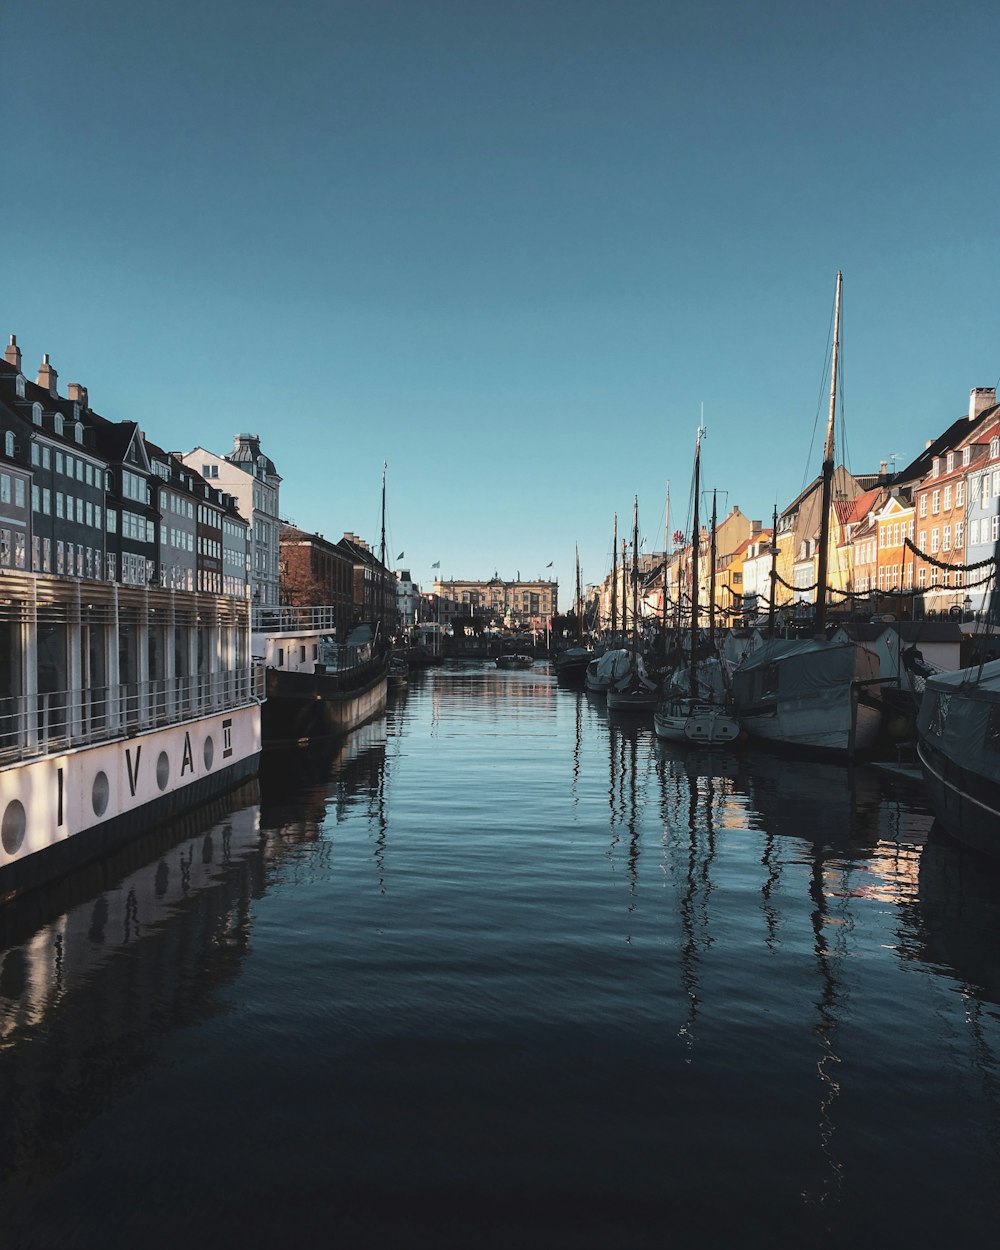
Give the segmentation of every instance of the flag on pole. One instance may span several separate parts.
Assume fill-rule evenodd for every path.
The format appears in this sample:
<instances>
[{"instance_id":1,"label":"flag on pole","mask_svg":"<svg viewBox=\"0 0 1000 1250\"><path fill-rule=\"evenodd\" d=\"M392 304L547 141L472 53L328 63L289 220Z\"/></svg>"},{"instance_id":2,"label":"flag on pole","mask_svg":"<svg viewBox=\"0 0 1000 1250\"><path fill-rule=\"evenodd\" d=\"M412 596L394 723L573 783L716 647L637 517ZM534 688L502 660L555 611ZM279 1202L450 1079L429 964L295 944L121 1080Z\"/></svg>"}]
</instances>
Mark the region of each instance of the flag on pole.
<instances>
[{"instance_id":1,"label":"flag on pole","mask_svg":"<svg viewBox=\"0 0 1000 1250\"><path fill-rule=\"evenodd\" d=\"M553 562L548 562L550 563L546 565L546 568L550 568L553 567Z\"/></svg>"},{"instance_id":2,"label":"flag on pole","mask_svg":"<svg viewBox=\"0 0 1000 1250\"><path fill-rule=\"evenodd\" d=\"M400 552L396 558L397 560L401 560L405 555L405 550L404 552Z\"/></svg>"},{"instance_id":3,"label":"flag on pole","mask_svg":"<svg viewBox=\"0 0 1000 1250\"><path fill-rule=\"evenodd\" d=\"M438 562L433 563L431 567L434 569L440 568L440 561L436 561Z\"/></svg>"}]
</instances>

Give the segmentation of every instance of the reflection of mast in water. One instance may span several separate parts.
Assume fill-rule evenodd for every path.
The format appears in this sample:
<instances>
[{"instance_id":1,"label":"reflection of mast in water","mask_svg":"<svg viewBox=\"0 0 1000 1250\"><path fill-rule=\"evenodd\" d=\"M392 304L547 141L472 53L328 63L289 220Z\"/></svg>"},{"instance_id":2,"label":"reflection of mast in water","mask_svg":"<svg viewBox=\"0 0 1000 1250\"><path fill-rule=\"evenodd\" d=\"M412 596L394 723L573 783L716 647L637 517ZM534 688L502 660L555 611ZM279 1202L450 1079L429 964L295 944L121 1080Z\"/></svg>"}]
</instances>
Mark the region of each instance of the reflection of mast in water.
<instances>
[{"instance_id":1,"label":"reflection of mast in water","mask_svg":"<svg viewBox=\"0 0 1000 1250\"><path fill-rule=\"evenodd\" d=\"M628 861L629 893L630 897L628 909L630 913L635 911L639 850L639 834L637 774L637 738L631 737L629 745L630 762L629 777L629 811L627 821L629 838Z\"/></svg>"},{"instance_id":2,"label":"reflection of mast in water","mask_svg":"<svg viewBox=\"0 0 1000 1250\"><path fill-rule=\"evenodd\" d=\"M781 876L781 863L774 835L769 830L765 835L763 852L760 862L767 872L767 877L761 888L762 906L767 932L765 942L769 950L775 951L777 946L778 912L772 901L772 895L780 888Z\"/></svg>"},{"instance_id":3,"label":"reflection of mast in water","mask_svg":"<svg viewBox=\"0 0 1000 1250\"><path fill-rule=\"evenodd\" d=\"M706 776L705 827L705 852L702 858L699 833L699 791L697 775L688 776L689 788L687 829L688 833L688 850L686 870L686 888L681 899L681 921L684 938L681 949L681 981L688 1000L688 1016L677 1032L691 1048L695 1040L695 1027L701 1002L699 968L701 954L709 949L713 943L710 928L709 900L713 889L710 871L715 855L714 807L715 797L713 778Z\"/></svg>"},{"instance_id":4,"label":"reflection of mast in water","mask_svg":"<svg viewBox=\"0 0 1000 1250\"><path fill-rule=\"evenodd\" d=\"M386 810L386 792L387 758L384 752L377 758L377 779L372 795L372 801L369 806L369 818L377 823L377 833L375 841L374 860L378 876L380 894L385 894L385 863L386 837L388 825Z\"/></svg>"},{"instance_id":5,"label":"reflection of mast in water","mask_svg":"<svg viewBox=\"0 0 1000 1250\"><path fill-rule=\"evenodd\" d=\"M578 782L580 773L581 759L582 723L582 705L584 696L582 692L577 692L575 711L575 733L573 755L573 764L571 786L571 794L573 805L577 807L579 803L578 788Z\"/></svg>"},{"instance_id":6,"label":"reflection of mast in water","mask_svg":"<svg viewBox=\"0 0 1000 1250\"><path fill-rule=\"evenodd\" d=\"M615 849L624 830L627 837L627 868L629 883L629 912L635 912L638 881L643 793L638 773L639 765L639 740L636 732L626 733L622 726L608 722L610 777L608 787L610 843L607 854L613 865Z\"/></svg>"},{"instance_id":7,"label":"reflection of mast in water","mask_svg":"<svg viewBox=\"0 0 1000 1250\"><path fill-rule=\"evenodd\" d=\"M619 774L620 770L616 767L617 741L621 736L617 726L609 722L608 728L609 744L609 759L610 773L608 794L610 811L609 824L611 839L607 854L613 869L614 865L614 852L619 840L618 829L618 796Z\"/></svg>"},{"instance_id":8,"label":"reflection of mast in water","mask_svg":"<svg viewBox=\"0 0 1000 1250\"><path fill-rule=\"evenodd\" d=\"M821 1205L838 1200L843 1180L843 1164L835 1157L833 1146L835 1131L831 1111L841 1089L836 1070L841 1060L834 1048L834 1039L839 1022L840 988L834 973L834 960L845 954L842 948L848 926L846 917L828 917L827 894L824 888L823 857L818 846L813 855L809 892L813 905L811 916L814 938L814 946L822 991L816 1005L820 1019L813 1029L821 1049L816 1068L823 1088L820 1104L819 1128L821 1150L829 1162L830 1177L822 1183L819 1192L803 1194L806 1199ZM827 929L836 923L840 949L832 949L827 937ZM850 898L850 890L845 888L838 892L842 898Z\"/></svg>"}]
</instances>

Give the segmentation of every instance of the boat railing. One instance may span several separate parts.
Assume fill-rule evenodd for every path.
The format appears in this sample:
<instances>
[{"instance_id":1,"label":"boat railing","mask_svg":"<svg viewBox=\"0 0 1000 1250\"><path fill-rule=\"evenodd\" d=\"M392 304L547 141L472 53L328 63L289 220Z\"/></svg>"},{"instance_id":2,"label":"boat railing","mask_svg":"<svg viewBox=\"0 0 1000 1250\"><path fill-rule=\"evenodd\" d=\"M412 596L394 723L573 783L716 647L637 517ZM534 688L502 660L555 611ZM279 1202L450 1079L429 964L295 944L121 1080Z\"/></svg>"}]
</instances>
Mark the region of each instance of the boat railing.
<instances>
[{"instance_id":1,"label":"boat railing","mask_svg":"<svg viewBox=\"0 0 1000 1250\"><path fill-rule=\"evenodd\" d=\"M243 707L260 701L264 696L265 673L261 667L255 666L171 678L111 685L89 685L81 690L39 692L35 695L0 698L0 765L41 756L198 719L204 715Z\"/></svg>"},{"instance_id":2,"label":"boat railing","mask_svg":"<svg viewBox=\"0 0 1000 1250\"><path fill-rule=\"evenodd\" d=\"M318 631L332 634L336 632L336 609L332 606L305 606L276 605L253 607L251 627L254 633L272 634L314 632Z\"/></svg>"}]
</instances>

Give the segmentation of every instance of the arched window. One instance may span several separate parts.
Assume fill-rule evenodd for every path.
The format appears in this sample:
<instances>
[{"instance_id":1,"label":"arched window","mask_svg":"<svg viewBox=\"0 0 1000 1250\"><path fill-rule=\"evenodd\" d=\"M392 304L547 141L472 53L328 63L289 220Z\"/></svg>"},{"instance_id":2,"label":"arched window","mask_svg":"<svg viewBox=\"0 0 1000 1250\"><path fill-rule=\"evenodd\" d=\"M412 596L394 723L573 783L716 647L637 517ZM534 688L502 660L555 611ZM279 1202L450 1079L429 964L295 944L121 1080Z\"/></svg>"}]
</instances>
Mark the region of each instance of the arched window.
<instances>
[{"instance_id":1,"label":"arched window","mask_svg":"<svg viewBox=\"0 0 1000 1250\"><path fill-rule=\"evenodd\" d=\"M76 443L81 444L83 443L83 428L82 423L75 423L74 434Z\"/></svg>"},{"instance_id":2,"label":"arched window","mask_svg":"<svg viewBox=\"0 0 1000 1250\"><path fill-rule=\"evenodd\" d=\"M13 458L15 451L15 441L13 432L9 431L5 432L4 444L6 456Z\"/></svg>"},{"instance_id":3,"label":"arched window","mask_svg":"<svg viewBox=\"0 0 1000 1250\"><path fill-rule=\"evenodd\" d=\"M25 398L25 377L19 373L16 378L16 393L17 397L22 399Z\"/></svg>"},{"instance_id":4,"label":"arched window","mask_svg":"<svg viewBox=\"0 0 1000 1250\"><path fill-rule=\"evenodd\" d=\"M42 405L36 402L32 406L32 416L33 424L40 427L42 424Z\"/></svg>"},{"instance_id":5,"label":"arched window","mask_svg":"<svg viewBox=\"0 0 1000 1250\"><path fill-rule=\"evenodd\" d=\"M64 423L62 414L57 411L54 415L54 432L59 435L63 434L63 427Z\"/></svg>"}]
</instances>

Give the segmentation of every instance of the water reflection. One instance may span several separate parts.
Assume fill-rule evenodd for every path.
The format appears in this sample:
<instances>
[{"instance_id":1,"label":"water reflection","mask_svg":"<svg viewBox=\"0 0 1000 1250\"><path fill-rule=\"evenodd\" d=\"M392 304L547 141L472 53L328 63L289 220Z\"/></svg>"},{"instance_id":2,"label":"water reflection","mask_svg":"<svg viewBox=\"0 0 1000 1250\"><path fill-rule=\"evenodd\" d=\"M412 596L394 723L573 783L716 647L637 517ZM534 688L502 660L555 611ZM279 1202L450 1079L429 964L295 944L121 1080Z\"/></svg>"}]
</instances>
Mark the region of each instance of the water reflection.
<instances>
[{"instance_id":1,"label":"water reflection","mask_svg":"<svg viewBox=\"0 0 1000 1250\"><path fill-rule=\"evenodd\" d=\"M948 844L925 843L928 817L918 798L871 773L659 743L645 724L607 719L583 692L558 691L548 677L468 669L419 675L381 718L347 741L267 757L259 796L179 832L43 916L0 909L7 942L0 956L0 1161L14 1177L3 1190L6 1235L16 1209L38 1244L67 1244L30 1221L56 1195L118 1185L145 1123L171 1121L175 1101L198 1106L198 1132L178 1113L171 1142L194 1175L213 1175L210 1195L191 1205L198 1231L220 1244L309 1239L349 1213L350 1244L472 1244L477 1230L452 1224L464 1201L496 1222L495 1244L613 1245L628 1232L629 1245L661 1245L676 1228L676 1210L700 1211L699 1245L738 1245L752 1227L785 1244L872 1244L875 1230L923 1232L931 1178L956 1199L947 1219L964 1238L987 1206L997 1152L1000 975L994 962L1000 882ZM181 1232L167 1184L152 1168L131 1194L119 1241L140 1239L154 1209ZM387 1236L370 1236L371 1210L400 1211ZM103 1217L102 1192L75 1243L88 1244ZM288 1201L262 1214L259 1193L281 1191ZM19 1193L27 1175L41 1197L30 1211ZM607 1169L608 1150L630 1153L629 1169ZM234 1089L255 1095L230 1123ZM404 1228L418 1194L422 1236Z\"/></svg>"}]
</instances>

